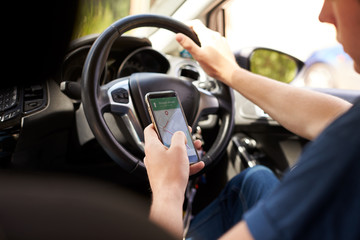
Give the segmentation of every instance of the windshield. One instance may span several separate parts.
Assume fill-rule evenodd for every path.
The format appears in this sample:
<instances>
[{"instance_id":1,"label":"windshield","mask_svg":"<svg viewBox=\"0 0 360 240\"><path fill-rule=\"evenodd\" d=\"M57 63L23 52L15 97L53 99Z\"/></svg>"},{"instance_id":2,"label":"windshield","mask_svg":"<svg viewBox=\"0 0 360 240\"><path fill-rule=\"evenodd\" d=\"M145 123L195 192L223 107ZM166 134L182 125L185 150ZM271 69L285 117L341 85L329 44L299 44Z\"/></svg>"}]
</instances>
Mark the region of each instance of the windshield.
<instances>
[{"instance_id":1,"label":"windshield","mask_svg":"<svg viewBox=\"0 0 360 240\"><path fill-rule=\"evenodd\" d=\"M98 34L105 30L110 25L117 20L129 15L144 13L148 13L159 14L169 16L173 14L186 0L110 0L80 0L80 4L76 23L73 38L74 39L91 34Z\"/></svg>"}]
</instances>

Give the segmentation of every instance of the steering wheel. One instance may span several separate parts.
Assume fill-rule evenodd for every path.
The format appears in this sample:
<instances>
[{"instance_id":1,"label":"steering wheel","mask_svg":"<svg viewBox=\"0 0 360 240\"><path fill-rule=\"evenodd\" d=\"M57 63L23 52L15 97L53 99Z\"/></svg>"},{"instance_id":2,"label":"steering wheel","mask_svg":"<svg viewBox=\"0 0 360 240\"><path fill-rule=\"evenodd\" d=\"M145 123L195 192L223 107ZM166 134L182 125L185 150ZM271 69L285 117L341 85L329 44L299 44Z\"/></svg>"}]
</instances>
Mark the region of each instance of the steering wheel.
<instances>
[{"instance_id":1,"label":"steering wheel","mask_svg":"<svg viewBox=\"0 0 360 240\"><path fill-rule=\"evenodd\" d=\"M218 81L219 89L214 93L196 87L190 82L164 74L152 73L137 73L127 77L114 80L100 87L100 80L111 48L115 40L129 30L140 27L154 27L163 28L176 33L180 32L188 36L200 46L200 43L195 33L188 27L180 22L168 17L148 14L140 14L131 16L118 20L105 30L97 39L92 46L85 61L82 78L82 103L86 118L95 137L110 157L125 170L141 177L146 177L146 170L143 162L144 152L143 148L144 142L143 129L151 122L145 102L145 94L152 91L175 90L179 97L189 124L194 127L204 115L216 114L221 122L216 138L211 147L202 159L205 163L204 171L210 166L216 163L224 152L230 139L234 124L234 105L232 89ZM121 122L119 131L125 133L127 140L133 142L138 151L142 152L141 156L132 152L126 144L121 143L116 137L113 130L109 128L104 116L105 112L117 115Z\"/></svg>"}]
</instances>

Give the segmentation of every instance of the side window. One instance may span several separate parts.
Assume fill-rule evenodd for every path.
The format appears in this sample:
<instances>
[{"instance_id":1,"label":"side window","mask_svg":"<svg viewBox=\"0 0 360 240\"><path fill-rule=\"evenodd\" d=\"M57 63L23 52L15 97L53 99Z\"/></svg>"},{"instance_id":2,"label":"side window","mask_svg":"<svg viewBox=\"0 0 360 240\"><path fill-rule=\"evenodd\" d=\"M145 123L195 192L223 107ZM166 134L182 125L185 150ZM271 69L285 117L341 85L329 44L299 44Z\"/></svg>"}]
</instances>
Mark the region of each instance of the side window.
<instances>
[{"instance_id":1,"label":"side window","mask_svg":"<svg viewBox=\"0 0 360 240\"><path fill-rule=\"evenodd\" d=\"M124 0L120 2L117 0L80 0L76 23L73 35L73 40L78 38L89 34L100 33L116 20L128 15L130 11L130 0Z\"/></svg>"},{"instance_id":2,"label":"side window","mask_svg":"<svg viewBox=\"0 0 360 240\"><path fill-rule=\"evenodd\" d=\"M274 49L285 52L294 56L305 62L305 67L303 72L292 84L302 86L329 88L356 89L360 89L360 77L353 69L353 63L351 59L343 50L341 46L336 40L336 34L335 29L332 25L322 23L317 19L322 7L323 0L274 0L270 1L266 0L232 0L223 6L223 10L225 23L225 35L229 42L232 49L237 50L249 47L265 47Z\"/></svg>"},{"instance_id":3,"label":"side window","mask_svg":"<svg viewBox=\"0 0 360 240\"><path fill-rule=\"evenodd\" d=\"M98 34L105 30L110 25L117 20L130 15L144 13L151 13L165 15L170 15L178 9L183 4L184 0L170 0L172 1L164 0L80 0L79 3L76 25L73 35L73 40L90 34ZM150 34L148 30L136 31L133 30L130 34L136 35L136 32L141 32L146 35Z\"/></svg>"}]
</instances>

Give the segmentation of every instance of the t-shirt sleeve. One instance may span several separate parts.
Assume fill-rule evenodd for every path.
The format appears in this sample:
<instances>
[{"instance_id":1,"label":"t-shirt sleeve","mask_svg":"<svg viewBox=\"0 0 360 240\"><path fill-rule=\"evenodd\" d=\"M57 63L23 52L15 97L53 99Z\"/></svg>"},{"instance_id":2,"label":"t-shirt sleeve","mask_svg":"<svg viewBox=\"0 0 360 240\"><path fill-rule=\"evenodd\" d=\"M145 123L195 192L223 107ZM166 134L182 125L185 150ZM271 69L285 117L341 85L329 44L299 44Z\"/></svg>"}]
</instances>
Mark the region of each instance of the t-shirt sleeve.
<instances>
[{"instance_id":1,"label":"t-shirt sleeve","mask_svg":"<svg viewBox=\"0 0 360 240\"><path fill-rule=\"evenodd\" d=\"M262 200L245 214L244 218L252 234L255 239L357 239L360 230L357 225L360 221L360 203L360 182L357 177L360 170L360 110L358 106L353 108L347 113L338 119L331 125L313 142L307 146L296 167L286 174L278 188L266 199ZM326 237L327 233L330 238Z\"/></svg>"}]
</instances>

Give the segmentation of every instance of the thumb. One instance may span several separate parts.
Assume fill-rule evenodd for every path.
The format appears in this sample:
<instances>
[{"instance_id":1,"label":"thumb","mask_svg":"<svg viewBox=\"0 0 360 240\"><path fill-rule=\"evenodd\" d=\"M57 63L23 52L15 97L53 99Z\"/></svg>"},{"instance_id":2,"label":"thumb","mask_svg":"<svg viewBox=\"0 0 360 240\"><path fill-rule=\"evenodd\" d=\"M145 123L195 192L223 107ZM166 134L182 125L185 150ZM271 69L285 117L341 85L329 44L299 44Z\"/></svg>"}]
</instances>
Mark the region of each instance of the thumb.
<instances>
[{"instance_id":1,"label":"thumb","mask_svg":"<svg viewBox=\"0 0 360 240\"><path fill-rule=\"evenodd\" d=\"M178 131L174 133L171 140L171 146L182 146L182 144L185 148L185 143L186 145L187 141L185 134L182 131Z\"/></svg>"},{"instance_id":2,"label":"thumb","mask_svg":"<svg viewBox=\"0 0 360 240\"><path fill-rule=\"evenodd\" d=\"M188 37L181 33L177 33L175 38L184 49L186 49L196 60L196 55L197 57L201 49L195 42Z\"/></svg>"}]
</instances>

